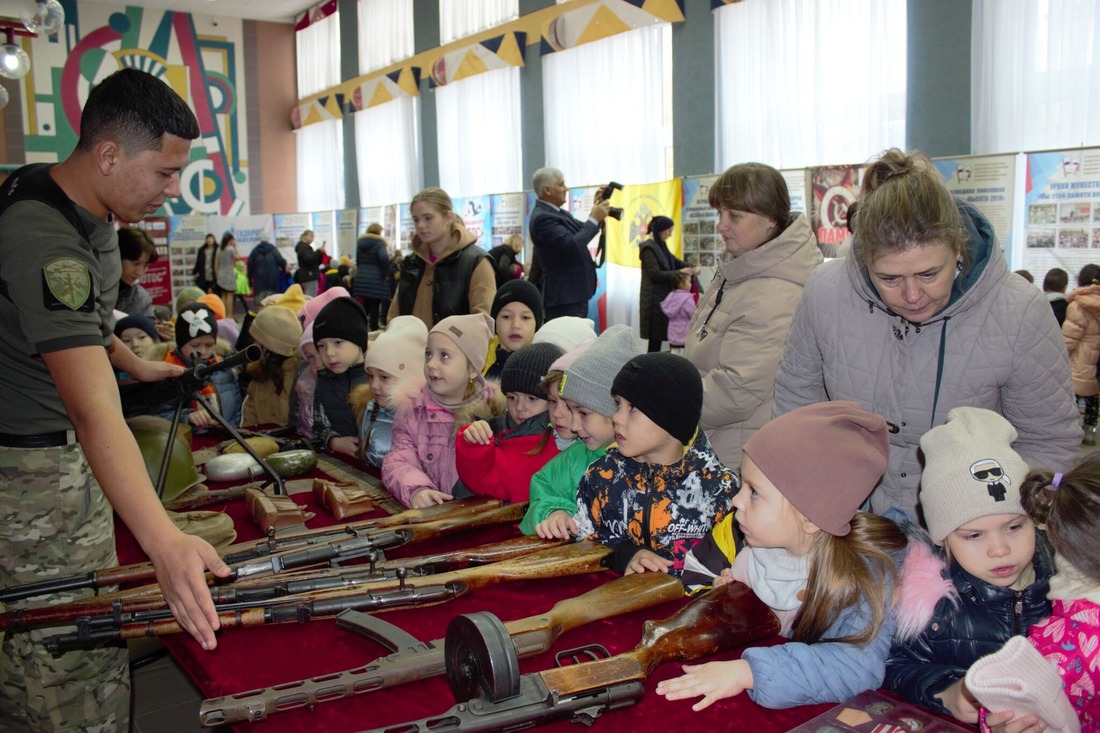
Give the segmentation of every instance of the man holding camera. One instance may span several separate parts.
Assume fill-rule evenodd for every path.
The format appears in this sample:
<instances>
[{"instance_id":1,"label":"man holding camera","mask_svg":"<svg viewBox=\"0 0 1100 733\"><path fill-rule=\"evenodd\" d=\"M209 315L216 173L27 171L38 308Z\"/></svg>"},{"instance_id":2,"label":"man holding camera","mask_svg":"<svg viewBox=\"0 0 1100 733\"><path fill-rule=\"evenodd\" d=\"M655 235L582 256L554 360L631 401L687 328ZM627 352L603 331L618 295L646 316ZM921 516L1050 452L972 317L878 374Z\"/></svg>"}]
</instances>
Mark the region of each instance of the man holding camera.
<instances>
[{"instance_id":1,"label":"man holding camera","mask_svg":"<svg viewBox=\"0 0 1100 733\"><path fill-rule=\"evenodd\" d=\"M529 231L542 272L542 291L546 321L561 316L588 317L588 302L596 290L595 266L587 245L597 234L610 209L609 198L602 189L586 221L582 222L560 208L566 201L568 190L561 171L555 168L543 167L533 174L533 188L538 198L529 219Z\"/></svg>"}]
</instances>

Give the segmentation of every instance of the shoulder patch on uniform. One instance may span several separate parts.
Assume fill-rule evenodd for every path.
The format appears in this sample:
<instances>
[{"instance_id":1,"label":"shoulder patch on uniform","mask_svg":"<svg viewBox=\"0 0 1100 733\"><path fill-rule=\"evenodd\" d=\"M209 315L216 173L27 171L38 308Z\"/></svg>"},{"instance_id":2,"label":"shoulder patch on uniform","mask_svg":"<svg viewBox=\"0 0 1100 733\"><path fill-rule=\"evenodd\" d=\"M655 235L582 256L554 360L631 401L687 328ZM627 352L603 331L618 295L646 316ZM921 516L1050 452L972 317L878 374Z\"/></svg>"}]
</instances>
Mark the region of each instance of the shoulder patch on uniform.
<instances>
[{"instance_id":1,"label":"shoulder patch on uniform","mask_svg":"<svg viewBox=\"0 0 1100 733\"><path fill-rule=\"evenodd\" d=\"M42 273L44 282L43 294L45 307L49 310L60 310L64 308L76 311L90 312L95 309L89 269L85 263L73 258L66 257L54 260L44 266Z\"/></svg>"}]
</instances>

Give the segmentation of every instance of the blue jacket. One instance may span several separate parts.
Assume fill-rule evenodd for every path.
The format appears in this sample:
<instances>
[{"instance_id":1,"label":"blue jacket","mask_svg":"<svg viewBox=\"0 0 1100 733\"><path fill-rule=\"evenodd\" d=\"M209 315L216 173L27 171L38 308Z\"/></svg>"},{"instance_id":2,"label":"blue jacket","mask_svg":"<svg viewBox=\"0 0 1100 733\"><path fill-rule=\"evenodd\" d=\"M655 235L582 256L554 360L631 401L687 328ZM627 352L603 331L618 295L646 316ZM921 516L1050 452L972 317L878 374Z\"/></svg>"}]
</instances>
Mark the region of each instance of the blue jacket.
<instances>
[{"instance_id":1,"label":"blue jacket","mask_svg":"<svg viewBox=\"0 0 1100 733\"><path fill-rule=\"evenodd\" d=\"M1035 580L1026 588L1019 590L994 586L975 577L953 562L947 574L958 596L941 598L936 602L931 620L917 638L895 641L887 663L885 687L916 704L948 714L936 695L964 676L973 662L1002 648L1005 642L1014 635L1026 635L1030 626L1048 617L1052 607L1046 597L1054 567L1052 552L1042 532L1037 531L1034 561Z\"/></svg>"},{"instance_id":2,"label":"blue jacket","mask_svg":"<svg viewBox=\"0 0 1100 733\"><path fill-rule=\"evenodd\" d=\"M370 464L380 468L384 457L389 451L392 445L394 414L393 410L381 406L372 398L367 405L361 422L359 434L361 450L366 461ZM362 449L362 441L367 438L366 448ZM370 431L369 438L367 435L368 427Z\"/></svg>"},{"instance_id":3,"label":"blue jacket","mask_svg":"<svg viewBox=\"0 0 1100 733\"><path fill-rule=\"evenodd\" d=\"M353 295L369 299L383 301L391 298L390 282L394 281L393 274L395 269L387 254L384 240L377 235L365 234L357 239L356 252L356 260L357 268L352 287Z\"/></svg>"},{"instance_id":4,"label":"blue jacket","mask_svg":"<svg viewBox=\"0 0 1100 733\"><path fill-rule=\"evenodd\" d=\"M534 206L529 221L529 232L541 265L542 280L541 284L544 306L548 307L588 302L596 290L595 266L587 247L588 243L600 232L598 226L592 221L581 222L565 211L539 199Z\"/></svg>"},{"instance_id":5,"label":"blue jacket","mask_svg":"<svg viewBox=\"0 0 1100 733\"><path fill-rule=\"evenodd\" d=\"M253 248L247 260L247 273L252 284L253 292L258 296L282 292L282 286L281 277L287 266L286 260L273 244L262 241Z\"/></svg>"}]
</instances>

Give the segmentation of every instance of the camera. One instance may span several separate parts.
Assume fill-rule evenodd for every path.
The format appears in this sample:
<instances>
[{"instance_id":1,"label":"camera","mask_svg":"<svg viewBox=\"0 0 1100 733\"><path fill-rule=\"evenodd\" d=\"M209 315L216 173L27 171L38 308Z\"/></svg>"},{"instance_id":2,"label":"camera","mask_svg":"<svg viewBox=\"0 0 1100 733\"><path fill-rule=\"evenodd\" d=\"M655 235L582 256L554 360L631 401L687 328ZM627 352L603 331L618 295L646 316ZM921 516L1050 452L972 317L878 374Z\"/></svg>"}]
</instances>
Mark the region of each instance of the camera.
<instances>
[{"instance_id":1,"label":"camera","mask_svg":"<svg viewBox=\"0 0 1100 733\"><path fill-rule=\"evenodd\" d=\"M622 190L623 184L611 180L601 191L601 200L610 200L615 190ZM623 208L613 206L609 208L608 216L616 220L621 220L623 213Z\"/></svg>"}]
</instances>

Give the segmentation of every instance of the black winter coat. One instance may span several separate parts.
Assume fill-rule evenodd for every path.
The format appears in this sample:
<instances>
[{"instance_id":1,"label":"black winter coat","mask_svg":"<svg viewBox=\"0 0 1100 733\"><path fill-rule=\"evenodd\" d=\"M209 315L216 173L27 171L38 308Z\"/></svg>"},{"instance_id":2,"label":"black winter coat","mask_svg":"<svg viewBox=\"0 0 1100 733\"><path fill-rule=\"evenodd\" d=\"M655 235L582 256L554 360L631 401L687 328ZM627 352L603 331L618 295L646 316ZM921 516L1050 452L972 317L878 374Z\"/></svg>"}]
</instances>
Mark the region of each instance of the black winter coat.
<instances>
[{"instance_id":1,"label":"black winter coat","mask_svg":"<svg viewBox=\"0 0 1100 733\"><path fill-rule=\"evenodd\" d=\"M394 267L386 251L385 241L377 235L365 234L357 239L356 254L357 269L353 282L352 295L366 299L382 301L390 299L391 295L390 282L393 278Z\"/></svg>"},{"instance_id":2,"label":"black winter coat","mask_svg":"<svg viewBox=\"0 0 1100 733\"><path fill-rule=\"evenodd\" d=\"M1026 635L1030 626L1048 617L1052 607L1047 597L1050 577L1054 574L1053 554L1042 532L1037 530L1034 561L1035 580L1029 587L1018 591L991 585L969 574L957 563L951 563L950 577L959 595L957 607L949 598L941 598L928 625L919 637L906 643L894 642L887 663L884 687L916 704L948 714L936 695L964 676L974 661L1000 649L1012 635Z\"/></svg>"},{"instance_id":3,"label":"black winter coat","mask_svg":"<svg viewBox=\"0 0 1100 733\"><path fill-rule=\"evenodd\" d=\"M651 237L640 245L639 255L641 262L640 300L639 305L640 323L639 327L641 338L667 340L668 320L661 308L661 304L673 288L673 280L680 269L687 267L687 263L671 255L664 243L658 244ZM673 269L668 269L668 258L673 262Z\"/></svg>"}]
</instances>

